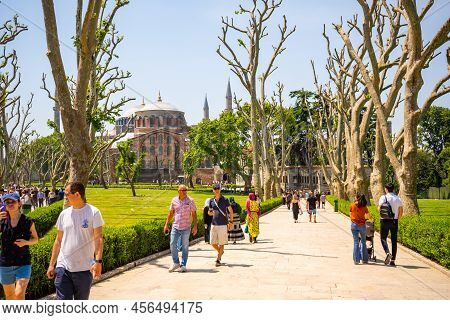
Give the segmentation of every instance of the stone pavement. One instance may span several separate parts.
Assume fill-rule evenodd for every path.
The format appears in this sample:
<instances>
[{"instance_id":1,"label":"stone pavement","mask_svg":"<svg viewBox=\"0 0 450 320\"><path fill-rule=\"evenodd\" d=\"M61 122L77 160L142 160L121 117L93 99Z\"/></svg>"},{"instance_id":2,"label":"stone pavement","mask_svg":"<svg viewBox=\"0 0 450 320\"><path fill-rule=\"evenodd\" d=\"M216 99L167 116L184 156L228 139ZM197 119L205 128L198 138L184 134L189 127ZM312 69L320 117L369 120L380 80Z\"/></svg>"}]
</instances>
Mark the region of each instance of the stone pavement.
<instances>
[{"instance_id":1,"label":"stone pavement","mask_svg":"<svg viewBox=\"0 0 450 320\"><path fill-rule=\"evenodd\" d=\"M293 223L292 213L283 206L260 219L260 234L257 244L250 244L247 239L235 245L228 245L222 258L223 266L215 267L216 252L202 241L190 247L187 273L168 273L168 269L171 264L171 257L166 255L149 262L94 285L91 292L91 299L272 299L450 299L450 274L447 270L435 268L432 263L426 263L400 246L397 259L397 267L388 267L383 264L384 255L378 235L375 236L375 250L378 261L363 265L354 265L352 259L352 250L353 242L347 217L332 212L332 207L327 203L327 208L318 210L317 223L309 223L307 213L300 216L300 224Z\"/></svg>"}]
</instances>

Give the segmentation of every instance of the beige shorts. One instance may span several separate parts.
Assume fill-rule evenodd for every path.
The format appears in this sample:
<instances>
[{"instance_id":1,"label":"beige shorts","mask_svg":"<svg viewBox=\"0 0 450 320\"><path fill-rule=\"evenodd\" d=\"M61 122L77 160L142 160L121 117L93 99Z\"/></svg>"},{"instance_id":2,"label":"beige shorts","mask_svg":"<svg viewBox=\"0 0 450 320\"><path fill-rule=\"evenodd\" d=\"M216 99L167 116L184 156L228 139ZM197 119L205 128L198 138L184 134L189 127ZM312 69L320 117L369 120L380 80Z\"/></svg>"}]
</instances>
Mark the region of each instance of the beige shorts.
<instances>
[{"instance_id":1,"label":"beige shorts","mask_svg":"<svg viewBox=\"0 0 450 320\"><path fill-rule=\"evenodd\" d=\"M210 239L210 244L212 244L223 245L228 244L228 234L227 225L213 225L211 226Z\"/></svg>"}]
</instances>

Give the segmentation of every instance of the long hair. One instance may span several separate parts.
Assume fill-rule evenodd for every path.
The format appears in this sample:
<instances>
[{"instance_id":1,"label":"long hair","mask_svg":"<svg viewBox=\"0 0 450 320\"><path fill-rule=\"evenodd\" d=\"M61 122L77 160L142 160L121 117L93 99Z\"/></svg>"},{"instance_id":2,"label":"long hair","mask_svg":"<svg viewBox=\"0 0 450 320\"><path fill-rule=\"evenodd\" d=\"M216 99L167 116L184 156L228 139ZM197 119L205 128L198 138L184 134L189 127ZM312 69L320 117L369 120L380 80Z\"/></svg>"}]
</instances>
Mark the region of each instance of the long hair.
<instances>
[{"instance_id":1,"label":"long hair","mask_svg":"<svg viewBox=\"0 0 450 320\"><path fill-rule=\"evenodd\" d=\"M360 208L367 206L368 203L364 194L362 194L358 193L356 197L357 203L357 207Z\"/></svg>"}]
</instances>

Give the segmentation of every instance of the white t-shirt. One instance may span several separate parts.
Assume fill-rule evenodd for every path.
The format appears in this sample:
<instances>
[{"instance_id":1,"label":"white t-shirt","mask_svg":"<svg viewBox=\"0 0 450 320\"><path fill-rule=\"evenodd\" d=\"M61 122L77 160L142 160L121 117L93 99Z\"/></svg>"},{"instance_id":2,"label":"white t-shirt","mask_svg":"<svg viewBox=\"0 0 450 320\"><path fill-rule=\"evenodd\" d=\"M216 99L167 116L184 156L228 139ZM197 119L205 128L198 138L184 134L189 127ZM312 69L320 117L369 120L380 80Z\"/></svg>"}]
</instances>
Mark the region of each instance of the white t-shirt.
<instances>
[{"instance_id":1,"label":"white t-shirt","mask_svg":"<svg viewBox=\"0 0 450 320\"><path fill-rule=\"evenodd\" d=\"M63 236L60 251L57 262L57 267L62 267L71 272L77 272L90 270L94 257L95 246L94 241L94 229L104 225L100 211L95 207L87 203L82 209L76 209L70 207L62 211L59 216L56 225L58 231L63 231Z\"/></svg>"},{"instance_id":2,"label":"white t-shirt","mask_svg":"<svg viewBox=\"0 0 450 320\"><path fill-rule=\"evenodd\" d=\"M395 194L393 193L388 193L388 194L381 196L378 203L378 206L381 206L386 200L390 203L392 210L395 215L394 219L398 219L399 208L403 206L402 203L401 199Z\"/></svg>"}]
</instances>

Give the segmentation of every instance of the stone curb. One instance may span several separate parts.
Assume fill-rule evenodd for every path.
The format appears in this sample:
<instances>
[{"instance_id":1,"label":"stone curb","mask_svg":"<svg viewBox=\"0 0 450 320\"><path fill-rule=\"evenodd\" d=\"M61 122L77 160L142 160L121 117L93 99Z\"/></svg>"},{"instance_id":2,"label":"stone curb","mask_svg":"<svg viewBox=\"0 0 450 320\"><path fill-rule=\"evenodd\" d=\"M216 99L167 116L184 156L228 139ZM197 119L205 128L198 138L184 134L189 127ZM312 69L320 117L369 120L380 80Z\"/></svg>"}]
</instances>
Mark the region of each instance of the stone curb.
<instances>
[{"instance_id":1,"label":"stone curb","mask_svg":"<svg viewBox=\"0 0 450 320\"><path fill-rule=\"evenodd\" d=\"M450 278L450 271L446 268L435 262L425 257L419 253L403 245L403 244L399 242L397 243L398 249L402 250L412 256L416 258L422 262L439 271L445 275ZM349 220L350 220L349 216L348 216L340 211L337 212L340 214ZM380 237L380 233L377 231L374 232ZM389 237L388 239L389 243L391 241ZM333 206L332 204L328 202L331 206ZM335 213L334 211L330 213Z\"/></svg>"},{"instance_id":2,"label":"stone curb","mask_svg":"<svg viewBox=\"0 0 450 320\"><path fill-rule=\"evenodd\" d=\"M167 250L162 251L129 263L123 266L117 268L113 270L107 272L101 275L100 279L94 280L92 284L93 285L106 280L124 272L134 268L148 262L169 254L170 254L170 249L165 249ZM44 297L38 300L56 300L56 294L54 293ZM204 240L203 236L190 241L190 247ZM266 215L270 213L280 207L280 205L268 211L261 215L261 217Z\"/></svg>"}]
</instances>

